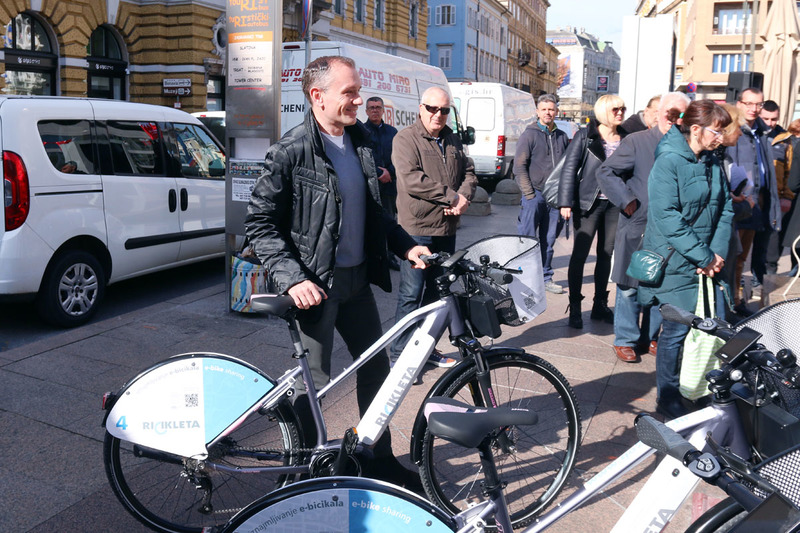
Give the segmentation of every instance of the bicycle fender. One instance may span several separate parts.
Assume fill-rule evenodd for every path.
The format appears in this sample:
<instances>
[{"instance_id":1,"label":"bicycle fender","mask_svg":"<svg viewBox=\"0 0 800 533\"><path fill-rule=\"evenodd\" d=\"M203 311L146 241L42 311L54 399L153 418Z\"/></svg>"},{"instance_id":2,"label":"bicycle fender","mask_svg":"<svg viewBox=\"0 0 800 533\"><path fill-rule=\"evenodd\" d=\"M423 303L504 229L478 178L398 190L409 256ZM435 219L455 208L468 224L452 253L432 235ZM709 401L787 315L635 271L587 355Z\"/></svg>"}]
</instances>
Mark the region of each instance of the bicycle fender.
<instances>
[{"instance_id":1,"label":"bicycle fender","mask_svg":"<svg viewBox=\"0 0 800 533\"><path fill-rule=\"evenodd\" d=\"M125 441L185 457L203 458L207 456L207 446L229 428L237 424L257 407L260 401L275 385L275 381L250 364L229 356L207 353L194 353L175 356L151 367L123 386L106 418L105 428L113 436Z\"/></svg>"},{"instance_id":2,"label":"bicycle fender","mask_svg":"<svg viewBox=\"0 0 800 533\"><path fill-rule=\"evenodd\" d=\"M427 420L424 414L424 406L426 401L433 396L442 396L445 390L449 387L456 377L466 370L469 366L475 366L475 361L471 358L466 358L461 362L448 370L436 381L424 399L417 414L412 430L410 441L411 443L410 458L413 463L419 465L422 460L422 439L427 427ZM488 361L491 357L504 353L509 353L526 354L525 350L520 348L497 346L499 347L485 348L483 351L484 358Z\"/></svg>"}]
</instances>

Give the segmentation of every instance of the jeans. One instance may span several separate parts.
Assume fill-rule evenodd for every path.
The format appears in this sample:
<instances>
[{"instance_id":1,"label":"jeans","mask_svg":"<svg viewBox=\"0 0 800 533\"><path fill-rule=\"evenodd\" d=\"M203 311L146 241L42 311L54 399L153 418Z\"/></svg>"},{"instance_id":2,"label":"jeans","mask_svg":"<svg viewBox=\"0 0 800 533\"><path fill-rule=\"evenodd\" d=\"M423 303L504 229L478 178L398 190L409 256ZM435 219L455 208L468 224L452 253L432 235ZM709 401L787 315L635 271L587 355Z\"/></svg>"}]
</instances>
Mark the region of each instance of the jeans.
<instances>
[{"instance_id":1,"label":"jeans","mask_svg":"<svg viewBox=\"0 0 800 533\"><path fill-rule=\"evenodd\" d=\"M617 284L616 299L614 313L614 320L615 346L626 346L630 347L645 346L652 340L657 340L662 321L661 314L657 306L642 306L638 301L638 288ZM639 324L639 313L642 313L641 328Z\"/></svg>"},{"instance_id":2,"label":"jeans","mask_svg":"<svg viewBox=\"0 0 800 533\"><path fill-rule=\"evenodd\" d=\"M594 276L594 300L607 302L607 288L611 270L611 257L614 249L615 237L619 216L619 210L607 200L598 200L591 210L585 213L574 213L573 225L575 229L573 251L570 259L568 271L569 293L571 301L574 299L580 301L583 282L584 269L595 235L597 235L596 257Z\"/></svg>"},{"instance_id":3,"label":"jeans","mask_svg":"<svg viewBox=\"0 0 800 533\"><path fill-rule=\"evenodd\" d=\"M662 330L659 336L657 349L656 364L657 402L665 402L680 398L679 383L680 371L684 342L690 330L689 326L665 320L662 324ZM715 287L715 308L713 313L717 316L724 317L726 304L725 299L719 287Z\"/></svg>"},{"instance_id":4,"label":"jeans","mask_svg":"<svg viewBox=\"0 0 800 533\"><path fill-rule=\"evenodd\" d=\"M690 330L689 326L670 321L664 320L662 324L662 329L658 343L656 361L657 402L666 402L680 398L679 382L680 368L680 361L682 354L684 342Z\"/></svg>"},{"instance_id":5,"label":"jeans","mask_svg":"<svg viewBox=\"0 0 800 533\"><path fill-rule=\"evenodd\" d=\"M368 281L366 263L347 268L335 268L332 286L326 291L327 295L320 308L308 313L298 313L299 332L304 346L308 351L308 361L315 386L318 390L330 381L334 329L339 332L354 360L382 335L382 327L376 303ZM357 401L360 414L364 414L389 373L389 366L386 354L382 350L357 370ZM375 444L374 453L378 457L391 455L391 439L388 428Z\"/></svg>"},{"instance_id":6,"label":"jeans","mask_svg":"<svg viewBox=\"0 0 800 533\"><path fill-rule=\"evenodd\" d=\"M413 269L408 261L403 261L400 268L400 284L398 290L398 299L395 320L396 324L409 314L423 306L436 300L438 295L434 280L442 274L442 269L438 267L430 267L423 270ZM445 252L452 254L455 250L455 235L451 236L411 236L420 245L427 246L432 253ZM414 328L409 328L394 340L390 348L390 357L392 361L396 361L413 333Z\"/></svg>"},{"instance_id":7,"label":"jeans","mask_svg":"<svg viewBox=\"0 0 800 533\"><path fill-rule=\"evenodd\" d=\"M537 190L534 199L527 199L523 196L521 200L521 209L518 218L518 234L532 236L538 239L542 255L543 275L545 282L550 281L553 276L552 260L554 255L554 244L564 225L564 220L557 209L552 209L547 205L541 192Z\"/></svg>"}]
</instances>

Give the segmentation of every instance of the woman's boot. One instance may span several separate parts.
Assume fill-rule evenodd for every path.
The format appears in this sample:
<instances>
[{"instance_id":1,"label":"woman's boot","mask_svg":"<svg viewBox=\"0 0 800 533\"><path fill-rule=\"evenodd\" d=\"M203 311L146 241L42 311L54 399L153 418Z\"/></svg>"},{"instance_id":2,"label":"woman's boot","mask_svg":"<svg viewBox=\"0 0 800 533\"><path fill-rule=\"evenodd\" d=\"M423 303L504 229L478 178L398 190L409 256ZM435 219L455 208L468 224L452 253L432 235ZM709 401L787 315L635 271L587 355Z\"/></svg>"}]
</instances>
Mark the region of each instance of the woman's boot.
<instances>
[{"instance_id":1,"label":"woman's boot","mask_svg":"<svg viewBox=\"0 0 800 533\"><path fill-rule=\"evenodd\" d=\"M573 328L578 329L583 329L583 323L581 315L581 301L585 298L581 295L575 296L569 295L569 304L567 310L569 312L568 325Z\"/></svg>"},{"instance_id":2,"label":"woman's boot","mask_svg":"<svg viewBox=\"0 0 800 533\"><path fill-rule=\"evenodd\" d=\"M614 324L614 313L608 306L608 299L609 291L604 292L596 295L595 294L593 306L591 311L590 318L594 320L602 320L610 324Z\"/></svg>"}]
</instances>

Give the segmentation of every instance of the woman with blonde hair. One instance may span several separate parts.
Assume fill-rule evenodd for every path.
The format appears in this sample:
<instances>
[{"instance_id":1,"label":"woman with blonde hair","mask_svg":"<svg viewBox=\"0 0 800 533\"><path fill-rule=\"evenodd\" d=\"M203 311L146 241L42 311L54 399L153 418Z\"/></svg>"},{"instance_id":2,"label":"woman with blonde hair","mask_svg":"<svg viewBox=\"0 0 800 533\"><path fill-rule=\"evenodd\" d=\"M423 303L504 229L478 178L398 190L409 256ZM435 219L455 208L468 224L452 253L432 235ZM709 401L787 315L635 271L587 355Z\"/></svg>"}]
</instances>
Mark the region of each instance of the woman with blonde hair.
<instances>
[{"instance_id":1,"label":"woman with blonde hair","mask_svg":"<svg viewBox=\"0 0 800 533\"><path fill-rule=\"evenodd\" d=\"M604 95L599 98L594 107L595 117L571 142L566 153L558 193L560 213L568 221L572 218L575 236L568 272L569 296L569 325L574 328L582 329L581 305L584 268L593 240L597 234L594 301L590 315L592 319L613 323L614 316L608 305L608 283L619 211L602 192L595 175L598 168L615 151L626 132L620 126L625 117L626 108L623 100L618 95Z\"/></svg>"}]
</instances>

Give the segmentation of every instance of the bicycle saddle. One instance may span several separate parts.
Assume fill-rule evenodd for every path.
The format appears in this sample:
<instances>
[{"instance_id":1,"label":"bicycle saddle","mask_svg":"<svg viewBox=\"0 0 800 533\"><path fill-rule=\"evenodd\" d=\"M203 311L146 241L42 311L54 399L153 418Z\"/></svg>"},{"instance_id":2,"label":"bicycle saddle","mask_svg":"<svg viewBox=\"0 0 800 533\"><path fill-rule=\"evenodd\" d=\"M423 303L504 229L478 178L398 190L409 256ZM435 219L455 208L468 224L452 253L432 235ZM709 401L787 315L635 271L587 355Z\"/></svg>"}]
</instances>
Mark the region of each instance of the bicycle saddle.
<instances>
[{"instance_id":1,"label":"bicycle saddle","mask_svg":"<svg viewBox=\"0 0 800 533\"><path fill-rule=\"evenodd\" d=\"M525 409L516 409L508 407L488 408L477 407L462 403L452 399L443 397L432 397L426 402L424 412L427 419L430 432L434 435L445 439L467 448L477 447L492 430L500 427L514 425L532 425L538 421L538 413Z\"/></svg>"},{"instance_id":2,"label":"bicycle saddle","mask_svg":"<svg viewBox=\"0 0 800 533\"><path fill-rule=\"evenodd\" d=\"M251 295L250 304L251 308L254 312L273 315L281 317L294 307L294 301L292 297L287 295L261 294Z\"/></svg>"}]
</instances>

